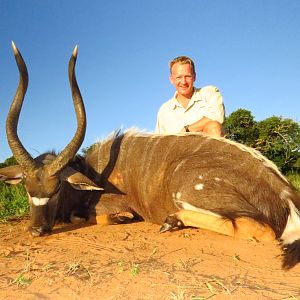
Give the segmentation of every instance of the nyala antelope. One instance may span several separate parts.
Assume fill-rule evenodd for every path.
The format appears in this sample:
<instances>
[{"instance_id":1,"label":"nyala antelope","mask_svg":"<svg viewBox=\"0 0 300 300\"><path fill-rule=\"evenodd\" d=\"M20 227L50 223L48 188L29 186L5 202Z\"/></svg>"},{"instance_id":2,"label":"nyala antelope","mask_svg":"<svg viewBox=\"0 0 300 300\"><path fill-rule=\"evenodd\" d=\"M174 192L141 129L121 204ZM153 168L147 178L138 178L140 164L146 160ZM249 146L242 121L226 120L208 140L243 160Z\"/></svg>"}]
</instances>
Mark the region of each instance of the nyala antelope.
<instances>
[{"instance_id":1,"label":"nyala antelope","mask_svg":"<svg viewBox=\"0 0 300 300\"><path fill-rule=\"evenodd\" d=\"M13 45L13 49L20 75L19 84L7 117L6 127L8 143L19 165L0 169L0 180L15 184L22 181L26 188L28 195L31 219L29 229L32 235L37 236L50 233L57 220L69 221L75 217L106 224L122 223L138 219L162 225L160 232L188 226L196 227L239 238L253 238L263 241L277 239L281 241L283 253L283 268L288 269L300 262L300 197L292 186L278 170L275 165L255 150L224 138L214 138L198 133L174 134L170 135L148 134L135 131L119 132L92 146L83 157L76 154L84 139L86 127L86 117L84 105L75 75L75 66L77 55L77 46L74 50L69 62L69 78L77 121L77 129L71 141L59 154L47 153L33 158L19 140L17 132L18 121L28 83L28 75L25 63L18 49Z\"/></svg>"}]
</instances>

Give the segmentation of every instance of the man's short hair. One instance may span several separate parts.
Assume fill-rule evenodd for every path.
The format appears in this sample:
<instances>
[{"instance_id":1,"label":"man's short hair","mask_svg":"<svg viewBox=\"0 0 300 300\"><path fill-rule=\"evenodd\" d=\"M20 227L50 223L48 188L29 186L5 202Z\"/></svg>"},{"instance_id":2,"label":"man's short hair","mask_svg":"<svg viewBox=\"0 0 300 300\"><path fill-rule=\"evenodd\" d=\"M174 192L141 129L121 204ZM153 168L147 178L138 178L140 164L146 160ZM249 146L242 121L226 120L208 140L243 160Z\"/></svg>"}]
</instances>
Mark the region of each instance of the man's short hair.
<instances>
[{"instance_id":1,"label":"man's short hair","mask_svg":"<svg viewBox=\"0 0 300 300\"><path fill-rule=\"evenodd\" d=\"M195 67L194 63L192 59L186 56L180 56L176 58L174 58L174 59L170 61L169 65L170 69L170 73L172 74L172 68L175 63L186 64L190 64L192 67L193 72L195 75Z\"/></svg>"}]
</instances>

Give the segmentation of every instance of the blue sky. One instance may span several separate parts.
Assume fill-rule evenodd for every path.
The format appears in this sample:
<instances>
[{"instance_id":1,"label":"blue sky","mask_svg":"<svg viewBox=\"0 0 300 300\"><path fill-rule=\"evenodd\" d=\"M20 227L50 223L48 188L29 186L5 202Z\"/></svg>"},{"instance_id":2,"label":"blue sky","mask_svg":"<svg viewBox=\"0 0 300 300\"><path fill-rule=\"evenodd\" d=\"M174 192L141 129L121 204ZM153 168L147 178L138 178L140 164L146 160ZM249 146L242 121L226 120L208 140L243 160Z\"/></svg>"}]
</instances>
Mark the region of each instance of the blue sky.
<instances>
[{"instance_id":1,"label":"blue sky","mask_svg":"<svg viewBox=\"0 0 300 300\"><path fill-rule=\"evenodd\" d=\"M293 119L300 123L300 103L299 94L300 72L300 1L246 0L151 0L70 1L46 0L0 0L0 162L12 155L6 140L5 119L17 86L19 76L11 48L11 41L15 41L27 64L29 75L29 85L19 122L18 135L27 149L34 157L50 149L62 150L72 137L76 128L76 122L67 75L67 63L74 47L78 43L77 78L86 106L88 126L83 147L90 145L118 128L136 127L150 131L154 130L157 112L161 104L173 96L174 90L169 81L168 61L180 55L192 56L196 64L197 76L196 86L216 85L223 94L227 115L239 108L249 109L258 121L274 115Z\"/></svg>"}]
</instances>

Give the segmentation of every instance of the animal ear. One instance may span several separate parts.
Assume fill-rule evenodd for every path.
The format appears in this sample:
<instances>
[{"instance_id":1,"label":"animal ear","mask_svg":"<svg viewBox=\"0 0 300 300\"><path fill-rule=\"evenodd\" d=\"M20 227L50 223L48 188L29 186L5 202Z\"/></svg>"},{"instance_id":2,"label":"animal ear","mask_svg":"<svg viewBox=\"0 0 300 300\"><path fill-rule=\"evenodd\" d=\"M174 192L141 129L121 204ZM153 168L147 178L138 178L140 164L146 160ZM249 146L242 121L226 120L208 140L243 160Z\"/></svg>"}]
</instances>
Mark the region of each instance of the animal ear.
<instances>
[{"instance_id":1,"label":"animal ear","mask_svg":"<svg viewBox=\"0 0 300 300\"><path fill-rule=\"evenodd\" d=\"M62 173L62 179L68 182L74 189L79 190L87 190L91 191L96 190L104 190L86 176L81 173L77 171L76 171L70 167L67 167Z\"/></svg>"},{"instance_id":2,"label":"animal ear","mask_svg":"<svg viewBox=\"0 0 300 300\"><path fill-rule=\"evenodd\" d=\"M23 178L23 172L21 166L17 165L12 166L6 167L0 169L0 181L3 181L10 184L17 184L21 182Z\"/></svg>"}]
</instances>

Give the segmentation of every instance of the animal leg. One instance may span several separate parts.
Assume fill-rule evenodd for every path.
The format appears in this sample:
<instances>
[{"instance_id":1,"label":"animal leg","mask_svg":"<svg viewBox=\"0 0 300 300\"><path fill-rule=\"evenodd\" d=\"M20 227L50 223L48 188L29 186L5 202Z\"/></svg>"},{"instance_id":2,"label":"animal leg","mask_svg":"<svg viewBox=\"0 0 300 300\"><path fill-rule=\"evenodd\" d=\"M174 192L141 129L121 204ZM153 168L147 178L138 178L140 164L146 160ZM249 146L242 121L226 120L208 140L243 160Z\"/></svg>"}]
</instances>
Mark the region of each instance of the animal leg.
<instances>
[{"instance_id":1,"label":"animal leg","mask_svg":"<svg viewBox=\"0 0 300 300\"><path fill-rule=\"evenodd\" d=\"M126 212L118 212L120 213L96 215L90 218L89 221L94 224L103 225L125 224L132 222L134 218L134 216L132 213Z\"/></svg>"},{"instance_id":2,"label":"animal leg","mask_svg":"<svg viewBox=\"0 0 300 300\"><path fill-rule=\"evenodd\" d=\"M250 218L242 217L244 218L240 218L236 219L235 224L235 237L243 239L246 239L253 238L259 241L272 241L276 239L276 237L275 233L269 225L256 222L256 221Z\"/></svg>"},{"instance_id":3,"label":"animal leg","mask_svg":"<svg viewBox=\"0 0 300 300\"><path fill-rule=\"evenodd\" d=\"M181 210L176 213L168 216L165 222L162 226L159 232L164 232L172 229L178 227L188 226L200 228L208 230L230 236L238 238L245 239L254 238L260 241L269 241L275 239L275 234L271 228L267 225L259 223L249 218L239 218L235 221L235 225L229 220L224 218L219 215L212 213L208 211L199 212L187 210Z\"/></svg>"},{"instance_id":4,"label":"animal leg","mask_svg":"<svg viewBox=\"0 0 300 300\"><path fill-rule=\"evenodd\" d=\"M100 200L95 206L93 210L90 215L89 221L94 224L104 225L123 224L132 222L134 220L138 219L136 214L128 207L126 199L123 195L107 194L103 194L100 199Z\"/></svg>"},{"instance_id":5,"label":"animal leg","mask_svg":"<svg viewBox=\"0 0 300 300\"><path fill-rule=\"evenodd\" d=\"M224 219L220 216L213 214L198 212L187 210L181 210L176 213L168 216L165 222L161 228L159 232L164 232L172 229L178 227L190 226L209 230L231 236L234 236L234 228L232 222L229 220Z\"/></svg>"}]
</instances>

